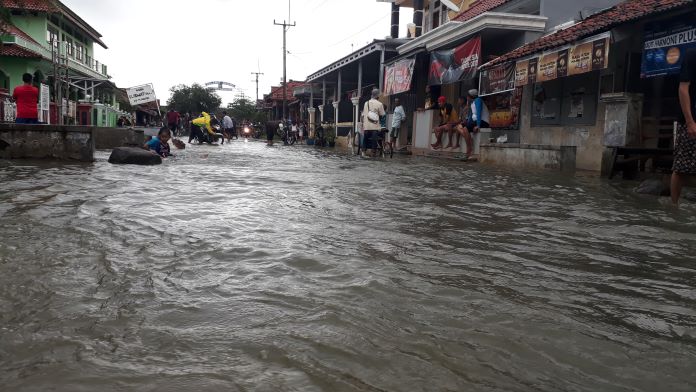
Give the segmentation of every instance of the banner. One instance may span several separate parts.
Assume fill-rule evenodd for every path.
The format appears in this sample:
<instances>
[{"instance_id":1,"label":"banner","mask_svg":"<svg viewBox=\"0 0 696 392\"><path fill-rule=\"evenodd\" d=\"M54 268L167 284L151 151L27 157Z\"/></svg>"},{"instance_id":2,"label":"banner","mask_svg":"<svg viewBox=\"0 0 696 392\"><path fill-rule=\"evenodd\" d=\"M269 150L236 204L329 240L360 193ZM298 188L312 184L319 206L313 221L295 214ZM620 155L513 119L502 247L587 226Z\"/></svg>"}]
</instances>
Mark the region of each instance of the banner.
<instances>
[{"instance_id":1,"label":"banner","mask_svg":"<svg viewBox=\"0 0 696 392\"><path fill-rule=\"evenodd\" d=\"M476 37L451 50L437 51L431 53L431 57L429 77L428 85L435 85L450 84L469 79L473 79L480 64L481 50L481 37Z\"/></svg>"},{"instance_id":2,"label":"banner","mask_svg":"<svg viewBox=\"0 0 696 392\"><path fill-rule=\"evenodd\" d=\"M607 68L609 55L610 37L607 33L560 50L542 54L541 56L517 62L515 66L515 86L519 87L529 84L554 80L561 77L578 75L595 70Z\"/></svg>"},{"instance_id":3,"label":"banner","mask_svg":"<svg viewBox=\"0 0 696 392\"><path fill-rule=\"evenodd\" d=\"M645 30L644 49L641 70L641 77L646 78L674 74L679 74L681 67L683 58L687 51L696 49L696 23L689 20L672 20L664 24L655 24L646 26Z\"/></svg>"},{"instance_id":4,"label":"banner","mask_svg":"<svg viewBox=\"0 0 696 392\"><path fill-rule=\"evenodd\" d=\"M405 92L410 90L415 63L415 58L413 59L407 59L401 60L389 65L385 68L384 87L384 95L391 95Z\"/></svg>"},{"instance_id":5,"label":"banner","mask_svg":"<svg viewBox=\"0 0 696 392\"><path fill-rule=\"evenodd\" d=\"M515 88L515 83L516 69L514 63L507 63L485 70L481 72L480 81L479 95L482 96L490 95L512 90Z\"/></svg>"},{"instance_id":6,"label":"banner","mask_svg":"<svg viewBox=\"0 0 696 392\"><path fill-rule=\"evenodd\" d=\"M128 98L131 105L137 105L150 102L156 102L156 97L155 92L152 84L145 84L147 85L138 86L127 89Z\"/></svg>"}]
</instances>

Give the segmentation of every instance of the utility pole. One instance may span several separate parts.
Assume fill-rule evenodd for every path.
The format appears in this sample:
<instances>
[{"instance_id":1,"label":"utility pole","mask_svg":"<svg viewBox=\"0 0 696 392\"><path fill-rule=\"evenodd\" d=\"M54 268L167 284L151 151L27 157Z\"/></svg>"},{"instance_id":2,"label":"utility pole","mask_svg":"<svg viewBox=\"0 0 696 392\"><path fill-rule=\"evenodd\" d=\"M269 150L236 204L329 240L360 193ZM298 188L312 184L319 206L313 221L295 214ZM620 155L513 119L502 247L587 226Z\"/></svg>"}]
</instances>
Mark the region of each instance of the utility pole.
<instances>
[{"instance_id":1,"label":"utility pole","mask_svg":"<svg viewBox=\"0 0 696 392\"><path fill-rule=\"evenodd\" d=\"M255 75L256 91L256 100L255 104L258 102L259 98L259 77L260 75L264 75L264 73L258 72L253 72L250 74Z\"/></svg>"},{"instance_id":2,"label":"utility pole","mask_svg":"<svg viewBox=\"0 0 696 392\"><path fill-rule=\"evenodd\" d=\"M292 24L286 23L285 19L282 23L276 23L274 19L274 25L283 26L283 113L282 111L283 120L287 120L286 116L287 112L287 66L286 57L287 53L286 42L286 34L289 27L293 27L297 25L293 22Z\"/></svg>"}]
</instances>

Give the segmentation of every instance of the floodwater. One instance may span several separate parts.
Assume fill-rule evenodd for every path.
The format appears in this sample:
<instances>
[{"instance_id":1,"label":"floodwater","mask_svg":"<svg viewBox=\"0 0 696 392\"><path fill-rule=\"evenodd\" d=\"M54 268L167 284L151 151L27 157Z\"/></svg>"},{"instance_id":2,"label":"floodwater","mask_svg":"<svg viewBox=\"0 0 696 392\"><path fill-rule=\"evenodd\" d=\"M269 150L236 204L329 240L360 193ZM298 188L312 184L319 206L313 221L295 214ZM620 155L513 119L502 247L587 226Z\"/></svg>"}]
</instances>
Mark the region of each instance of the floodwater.
<instances>
[{"instance_id":1,"label":"floodwater","mask_svg":"<svg viewBox=\"0 0 696 392\"><path fill-rule=\"evenodd\" d=\"M226 146L193 146L158 167L112 166L103 152L96 163L87 165L0 161L0 391L696 391L696 207L688 204L677 210L654 198L632 195L628 185L608 183L587 174L569 178L550 172L508 171L474 164L402 157L389 161L363 159L300 146L267 148L261 143L239 141Z\"/></svg>"}]
</instances>

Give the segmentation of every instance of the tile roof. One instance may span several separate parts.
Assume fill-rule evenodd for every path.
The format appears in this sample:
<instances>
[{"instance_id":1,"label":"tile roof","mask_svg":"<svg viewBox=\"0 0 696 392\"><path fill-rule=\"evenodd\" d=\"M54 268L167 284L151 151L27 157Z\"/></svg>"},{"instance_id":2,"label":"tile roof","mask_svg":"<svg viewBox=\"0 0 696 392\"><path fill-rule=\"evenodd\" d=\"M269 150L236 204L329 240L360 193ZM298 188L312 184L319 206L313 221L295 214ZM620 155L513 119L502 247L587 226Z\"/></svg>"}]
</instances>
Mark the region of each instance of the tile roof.
<instances>
[{"instance_id":1,"label":"tile roof","mask_svg":"<svg viewBox=\"0 0 696 392\"><path fill-rule=\"evenodd\" d=\"M455 17L453 20L463 22L471 19L481 14L492 10L511 1L512 0L479 0L474 3L468 8Z\"/></svg>"},{"instance_id":2,"label":"tile roof","mask_svg":"<svg viewBox=\"0 0 696 392\"><path fill-rule=\"evenodd\" d=\"M687 5L696 5L695 0L627 0L612 7L591 16L569 27L531 42L513 51L484 64L483 68L488 68L494 65L528 56L578 41L578 40L610 30L618 25Z\"/></svg>"},{"instance_id":3,"label":"tile roof","mask_svg":"<svg viewBox=\"0 0 696 392\"><path fill-rule=\"evenodd\" d=\"M41 58L40 55L16 45L10 44L5 44L0 47L0 56L14 57L31 58Z\"/></svg>"},{"instance_id":4,"label":"tile roof","mask_svg":"<svg viewBox=\"0 0 696 392\"><path fill-rule=\"evenodd\" d=\"M296 87L301 86L305 84L305 82L293 81L292 80L287 82L287 97L289 101L297 99L293 96L293 89ZM283 100L283 91L282 86L273 86L270 95L270 99L275 100Z\"/></svg>"},{"instance_id":5,"label":"tile roof","mask_svg":"<svg viewBox=\"0 0 696 392\"><path fill-rule=\"evenodd\" d=\"M17 9L33 11L42 12L56 12L60 10L54 3L49 0L0 0L0 4L6 8L11 9Z\"/></svg>"}]
</instances>

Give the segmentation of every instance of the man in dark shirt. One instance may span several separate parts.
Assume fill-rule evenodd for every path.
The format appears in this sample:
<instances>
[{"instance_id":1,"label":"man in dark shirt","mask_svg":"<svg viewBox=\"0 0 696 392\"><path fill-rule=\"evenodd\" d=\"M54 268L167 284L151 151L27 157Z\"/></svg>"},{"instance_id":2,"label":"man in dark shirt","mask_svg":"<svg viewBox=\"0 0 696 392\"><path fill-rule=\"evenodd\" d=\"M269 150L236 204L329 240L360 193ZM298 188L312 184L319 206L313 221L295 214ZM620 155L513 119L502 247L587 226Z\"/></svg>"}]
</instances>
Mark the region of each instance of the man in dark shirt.
<instances>
[{"instance_id":1,"label":"man in dark shirt","mask_svg":"<svg viewBox=\"0 0 696 392\"><path fill-rule=\"evenodd\" d=\"M33 78L31 74L25 73L22 78L24 83L22 86L17 86L14 90L12 96L16 103L17 109L16 123L21 124L38 124L38 104L39 90L31 84Z\"/></svg>"},{"instance_id":2,"label":"man in dark shirt","mask_svg":"<svg viewBox=\"0 0 696 392\"><path fill-rule=\"evenodd\" d=\"M679 98L683 116L682 123L678 128L675 143L673 172L671 184L671 196L674 204L678 204L684 182L685 175L696 175L696 57L696 50L689 50L683 62L680 75Z\"/></svg>"},{"instance_id":3,"label":"man in dark shirt","mask_svg":"<svg viewBox=\"0 0 696 392\"><path fill-rule=\"evenodd\" d=\"M173 109L170 109L166 116L169 130L170 130L172 135L175 135L178 127L180 116L180 114L172 108Z\"/></svg>"}]
</instances>

